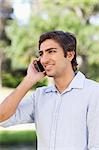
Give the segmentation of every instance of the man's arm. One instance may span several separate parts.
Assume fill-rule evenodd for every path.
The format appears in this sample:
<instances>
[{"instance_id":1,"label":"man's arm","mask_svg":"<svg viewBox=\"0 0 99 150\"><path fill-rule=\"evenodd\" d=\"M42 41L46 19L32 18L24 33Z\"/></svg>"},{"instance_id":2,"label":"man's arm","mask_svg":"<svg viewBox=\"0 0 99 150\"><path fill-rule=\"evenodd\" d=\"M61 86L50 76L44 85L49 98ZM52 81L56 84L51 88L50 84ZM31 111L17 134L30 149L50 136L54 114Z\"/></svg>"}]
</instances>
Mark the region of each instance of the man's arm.
<instances>
[{"instance_id":1,"label":"man's arm","mask_svg":"<svg viewBox=\"0 0 99 150\"><path fill-rule=\"evenodd\" d=\"M41 79L45 76L43 71L43 74L42 72L38 72L34 67L33 63L31 63L28 68L27 73L27 74L24 78L23 80L15 90L6 98L5 99L0 105L0 122L4 121L6 120L14 114L18 106L18 105L22 99L25 95L35 83Z\"/></svg>"}]
</instances>

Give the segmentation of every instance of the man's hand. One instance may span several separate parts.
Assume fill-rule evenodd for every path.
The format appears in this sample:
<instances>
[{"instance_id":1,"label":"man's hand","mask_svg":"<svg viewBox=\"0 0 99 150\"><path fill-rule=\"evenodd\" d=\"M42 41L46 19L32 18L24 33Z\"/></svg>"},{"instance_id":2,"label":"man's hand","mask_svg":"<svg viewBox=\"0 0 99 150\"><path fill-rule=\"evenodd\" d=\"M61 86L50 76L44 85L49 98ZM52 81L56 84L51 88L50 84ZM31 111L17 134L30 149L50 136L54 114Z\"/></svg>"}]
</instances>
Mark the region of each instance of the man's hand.
<instances>
[{"instance_id":1,"label":"man's hand","mask_svg":"<svg viewBox=\"0 0 99 150\"><path fill-rule=\"evenodd\" d=\"M34 64L34 62L32 62L31 64L30 62L29 68L28 66L26 78L29 80L27 81L31 83L31 86L33 83L33 85L40 80L46 75L45 71L41 72L38 72L35 67Z\"/></svg>"}]
</instances>

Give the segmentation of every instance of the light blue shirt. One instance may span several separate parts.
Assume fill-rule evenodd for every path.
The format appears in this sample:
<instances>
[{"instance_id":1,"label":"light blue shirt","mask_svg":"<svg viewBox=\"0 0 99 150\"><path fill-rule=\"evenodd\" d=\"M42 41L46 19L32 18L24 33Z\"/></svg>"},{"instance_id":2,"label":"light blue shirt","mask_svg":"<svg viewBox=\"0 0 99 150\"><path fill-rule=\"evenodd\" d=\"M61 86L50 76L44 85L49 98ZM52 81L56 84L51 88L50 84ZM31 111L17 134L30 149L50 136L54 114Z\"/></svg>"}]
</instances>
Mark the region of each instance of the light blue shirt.
<instances>
[{"instance_id":1,"label":"light blue shirt","mask_svg":"<svg viewBox=\"0 0 99 150\"><path fill-rule=\"evenodd\" d=\"M22 100L15 114L9 119L1 124L3 126L10 126L16 124L24 123L35 122L38 140L38 150L99 150L99 84L94 81L88 79L80 72L78 72L72 81L67 89L66 89L60 94L57 90L54 85L52 86L37 88L35 92L32 93L29 97Z\"/></svg>"}]
</instances>

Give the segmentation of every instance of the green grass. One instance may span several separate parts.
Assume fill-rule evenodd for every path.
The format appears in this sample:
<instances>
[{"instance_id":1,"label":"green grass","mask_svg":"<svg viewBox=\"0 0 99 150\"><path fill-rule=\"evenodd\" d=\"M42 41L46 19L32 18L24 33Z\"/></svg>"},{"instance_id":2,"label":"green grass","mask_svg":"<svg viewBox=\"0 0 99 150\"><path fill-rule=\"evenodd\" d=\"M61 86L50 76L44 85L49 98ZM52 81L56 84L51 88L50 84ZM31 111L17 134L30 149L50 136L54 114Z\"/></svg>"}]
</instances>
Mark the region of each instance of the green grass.
<instances>
[{"instance_id":1,"label":"green grass","mask_svg":"<svg viewBox=\"0 0 99 150\"><path fill-rule=\"evenodd\" d=\"M35 145L36 143L36 132L32 130L28 130L30 131L0 131L0 145L4 145L7 144L5 145L18 144L30 144Z\"/></svg>"}]
</instances>

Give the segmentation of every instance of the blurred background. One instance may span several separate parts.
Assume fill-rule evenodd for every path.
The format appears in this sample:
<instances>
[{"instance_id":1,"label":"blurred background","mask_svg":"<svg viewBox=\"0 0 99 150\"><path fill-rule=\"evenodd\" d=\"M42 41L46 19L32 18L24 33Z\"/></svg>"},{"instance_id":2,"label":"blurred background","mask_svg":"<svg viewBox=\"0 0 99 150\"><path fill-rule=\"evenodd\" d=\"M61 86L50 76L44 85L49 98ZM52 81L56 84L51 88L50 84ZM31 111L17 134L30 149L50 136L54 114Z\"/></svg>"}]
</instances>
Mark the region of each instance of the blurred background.
<instances>
[{"instance_id":1,"label":"blurred background","mask_svg":"<svg viewBox=\"0 0 99 150\"><path fill-rule=\"evenodd\" d=\"M38 41L40 34L47 31L54 30L62 30L72 32L76 35L78 42L77 48L78 56L77 58L78 62L78 69L84 73L87 77L93 79L98 82L99 82L99 0L61 0L52 0L54 1L46 0L0 0L0 98L2 99L16 87L20 82L25 75L28 65L32 59L34 59L39 56L37 52L38 46ZM34 85L32 90L39 86L47 85L49 82L49 78L45 78L39 82L35 85ZM3 137L4 129L0 135L1 146L3 143ZM17 149L22 149L18 147ZM29 150L29 146L27 149ZM33 146L32 149L33 150Z\"/></svg>"}]
</instances>

